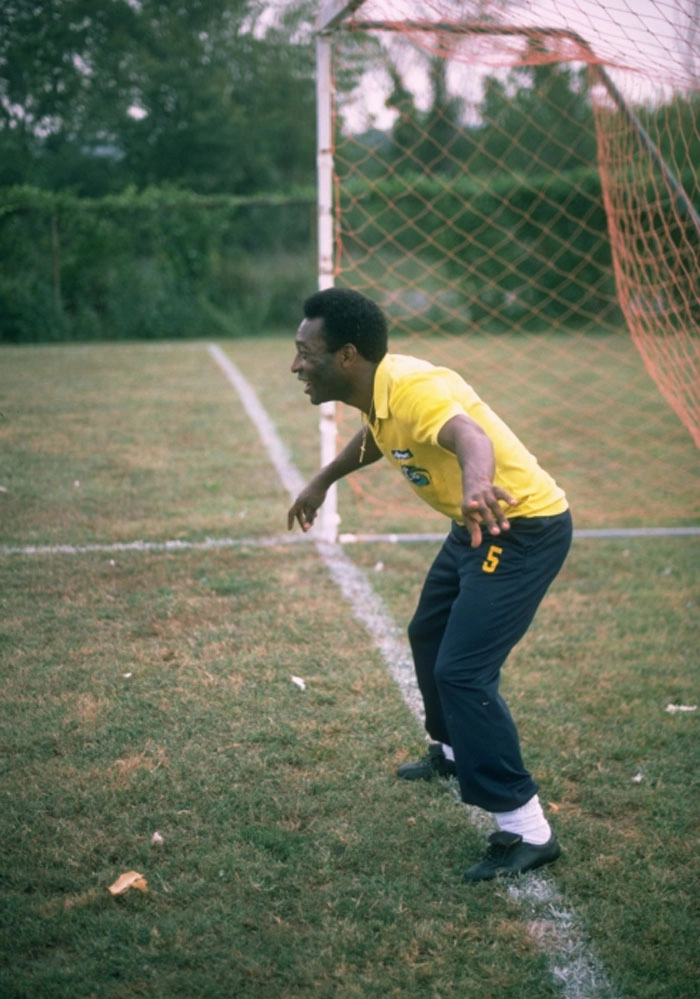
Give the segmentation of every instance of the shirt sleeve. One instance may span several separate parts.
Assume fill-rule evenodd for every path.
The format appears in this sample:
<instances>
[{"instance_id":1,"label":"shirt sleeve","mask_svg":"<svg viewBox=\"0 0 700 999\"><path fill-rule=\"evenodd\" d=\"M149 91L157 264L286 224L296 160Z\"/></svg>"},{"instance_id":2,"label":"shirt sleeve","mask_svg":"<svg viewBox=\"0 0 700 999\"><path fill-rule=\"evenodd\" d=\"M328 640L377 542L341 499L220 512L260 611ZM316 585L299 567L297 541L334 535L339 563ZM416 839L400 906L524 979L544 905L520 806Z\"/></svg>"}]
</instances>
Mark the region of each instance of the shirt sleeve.
<instances>
[{"instance_id":1,"label":"shirt sleeve","mask_svg":"<svg viewBox=\"0 0 700 999\"><path fill-rule=\"evenodd\" d=\"M465 408L455 397L447 380L432 371L403 379L394 387L390 402L392 415L401 424L416 443L426 443L437 446L439 432L453 416L465 414Z\"/></svg>"}]
</instances>

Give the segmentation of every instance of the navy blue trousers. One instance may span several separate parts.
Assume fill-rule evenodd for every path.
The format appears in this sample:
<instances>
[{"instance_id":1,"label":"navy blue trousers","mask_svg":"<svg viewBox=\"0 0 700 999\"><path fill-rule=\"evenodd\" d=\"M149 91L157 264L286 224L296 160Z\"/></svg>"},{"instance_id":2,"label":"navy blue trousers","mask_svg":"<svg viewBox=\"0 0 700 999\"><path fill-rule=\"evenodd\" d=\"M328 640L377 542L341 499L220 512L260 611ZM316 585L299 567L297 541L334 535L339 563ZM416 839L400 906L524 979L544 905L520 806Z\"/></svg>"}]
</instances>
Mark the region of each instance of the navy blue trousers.
<instances>
[{"instance_id":1,"label":"navy blue trousers","mask_svg":"<svg viewBox=\"0 0 700 999\"><path fill-rule=\"evenodd\" d=\"M500 670L513 646L524 636L547 590L567 557L572 535L572 520L568 512L548 518L511 518L511 528L495 537L484 532L482 545L472 549L468 530L455 523L428 573L408 633L425 710L425 725L431 738L452 746L463 801L493 812L510 811L528 802L539 789L523 762L516 725L499 691Z\"/></svg>"}]
</instances>

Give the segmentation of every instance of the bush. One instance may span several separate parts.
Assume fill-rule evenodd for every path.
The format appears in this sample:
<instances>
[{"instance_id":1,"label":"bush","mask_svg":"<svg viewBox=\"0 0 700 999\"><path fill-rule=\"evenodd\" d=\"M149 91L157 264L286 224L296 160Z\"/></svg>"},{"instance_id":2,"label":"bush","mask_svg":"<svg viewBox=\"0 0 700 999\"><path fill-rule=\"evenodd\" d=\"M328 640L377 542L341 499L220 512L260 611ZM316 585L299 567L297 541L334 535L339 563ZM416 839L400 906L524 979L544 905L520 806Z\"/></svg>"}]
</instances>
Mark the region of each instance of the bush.
<instances>
[{"instance_id":1,"label":"bush","mask_svg":"<svg viewBox=\"0 0 700 999\"><path fill-rule=\"evenodd\" d=\"M5 262L0 277L0 340L7 342L107 339L150 339L259 333L266 325L295 323L302 298L315 286L315 264L311 232L313 196L303 193L295 198L260 199L202 198L189 193L158 190L131 192L97 201L25 188L0 190L0 254Z\"/></svg>"}]
</instances>

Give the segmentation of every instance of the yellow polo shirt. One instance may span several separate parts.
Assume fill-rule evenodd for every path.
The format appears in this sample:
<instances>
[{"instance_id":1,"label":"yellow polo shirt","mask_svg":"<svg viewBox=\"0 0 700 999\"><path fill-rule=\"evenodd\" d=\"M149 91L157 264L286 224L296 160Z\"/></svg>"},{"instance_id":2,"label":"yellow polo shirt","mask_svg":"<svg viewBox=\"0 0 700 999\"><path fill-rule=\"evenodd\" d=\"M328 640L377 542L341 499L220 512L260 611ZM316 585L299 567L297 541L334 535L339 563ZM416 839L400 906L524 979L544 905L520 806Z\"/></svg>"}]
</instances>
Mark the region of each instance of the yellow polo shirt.
<instances>
[{"instance_id":1,"label":"yellow polo shirt","mask_svg":"<svg viewBox=\"0 0 700 999\"><path fill-rule=\"evenodd\" d=\"M509 428L456 372L407 355L387 354L376 369L373 394L374 410L371 428L378 446L386 458L401 472L417 495L436 510L461 524L462 484L461 472L456 456L439 445L437 438L442 427L455 415L465 414L481 427L491 440L495 454L495 483L520 500L518 507L508 507L508 518L549 516L563 512L568 508L565 493Z\"/></svg>"}]
</instances>

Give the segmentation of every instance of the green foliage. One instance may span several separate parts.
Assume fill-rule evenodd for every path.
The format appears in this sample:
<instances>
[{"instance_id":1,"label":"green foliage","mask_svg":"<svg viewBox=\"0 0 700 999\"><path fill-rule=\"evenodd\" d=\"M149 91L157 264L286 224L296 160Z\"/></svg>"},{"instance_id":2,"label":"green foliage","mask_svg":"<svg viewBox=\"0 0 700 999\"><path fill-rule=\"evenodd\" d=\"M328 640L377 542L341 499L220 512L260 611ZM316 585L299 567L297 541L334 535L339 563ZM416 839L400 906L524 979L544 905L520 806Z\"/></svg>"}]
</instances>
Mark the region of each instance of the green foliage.
<instances>
[{"instance_id":1,"label":"green foliage","mask_svg":"<svg viewBox=\"0 0 700 999\"><path fill-rule=\"evenodd\" d=\"M202 192L248 193L311 182L315 157L314 66L312 46L297 34L291 40L286 26L258 28L260 5L250 0L142 0L137 4L119 0L46 0L39 5L26 0L10 0L0 13L0 185L29 184L54 190L69 189L86 196L100 196L132 184L140 188L165 182Z\"/></svg>"},{"instance_id":2,"label":"green foliage","mask_svg":"<svg viewBox=\"0 0 700 999\"><path fill-rule=\"evenodd\" d=\"M594 165L596 161L596 143L593 113L585 83L585 69L576 71L566 65L546 64L512 70L505 82L493 77L486 78L484 98L480 108L482 123L469 131L479 152L470 159L470 169L478 174L498 169L508 172L536 176L546 172L565 173Z\"/></svg>"},{"instance_id":3,"label":"green foliage","mask_svg":"<svg viewBox=\"0 0 700 999\"><path fill-rule=\"evenodd\" d=\"M386 103L398 113L385 159L396 171L419 170L450 176L459 176L464 172L473 176L488 177L499 173L534 177L548 171L559 174L595 165L596 143L592 109L584 79L584 70L575 71L566 65L548 64L514 69L505 80L495 76L484 78L484 97L476 110L478 124L464 125L465 101L449 94L446 78L447 63L440 58L430 61L431 103L427 111L416 108L413 94L394 67L388 66L394 87Z\"/></svg>"},{"instance_id":4,"label":"green foliage","mask_svg":"<svg viewBox=\"0 0 700 999\"><path fill-rule=\"evenodd\" d=\"M0 256L5 261L0 278L0 341L24 342L69 339L151 339L211 335L212 329L225 335L258 332L262 327L296 322L301 292L315 283L311 233L313 195L301 190L296 197L247 199L228 197L209 198L167 189L129 191L96 201L26 188L0 190Z\"/></svg>"},{"instance_id":5,"label":"green foliage","mask_svg":"<svg viewBox=\"0 0 700 999\"><path fill-rule=\"evenodd\" d=\"M466 175L452 179L405 174L374 183L363 192L360 181L349 181L344 189L347 230L361 233L363 247L381 246L390 232L393 252L409 252L430 260L449 259L451 293L468 298L473 323L492 322L493 313L502 311L501 325L511 325L514 320L526 325L530 314L540 327L544 316L568 324L619 323L605 212L598 173L593 169L583 169L565 175L515 176L502 174L487 181ZM518 313L494 308L489 296L507 297L518 289ZM564 281L564 276L576 273L576 281Z\"/></svg>"},{"instance_id":6,"label":"green foliage","mask_svg":"<svg viewBox=\"0 0 700 999\"><path fill-rule=\"evenodd\" d=\"M314 250L315 198L313 190L251 198L209 197L170 188L155 188L92 200L27 188L0 189L0 340L19 342L71 339L198 337L215 331L228 336L296 322L300 297L316 283ZM348 232L362 232L362 246L347 239L348 251L371 255L375 271L384 266L402 274L401 256L411 252L442 269L452 297L465 299L473 323L495 329L532 324L541 329L543 319L574 325L616 326L620 320L599 176L595 169L580 169L564 175L514 176L503 173L488 180L466 175L456 178L405 172L377 182L350 178L341 187ZM662 210L653 224L668 229ZM391 260L386 257L386 233L391 233ZM478 240L463 238L478 231Z\"/></svg>"}]
</instances>

